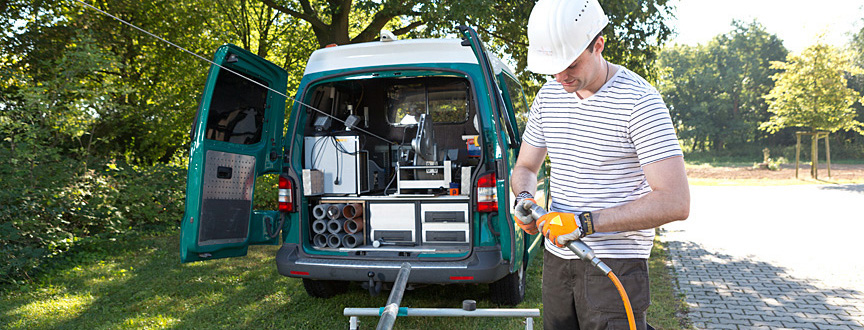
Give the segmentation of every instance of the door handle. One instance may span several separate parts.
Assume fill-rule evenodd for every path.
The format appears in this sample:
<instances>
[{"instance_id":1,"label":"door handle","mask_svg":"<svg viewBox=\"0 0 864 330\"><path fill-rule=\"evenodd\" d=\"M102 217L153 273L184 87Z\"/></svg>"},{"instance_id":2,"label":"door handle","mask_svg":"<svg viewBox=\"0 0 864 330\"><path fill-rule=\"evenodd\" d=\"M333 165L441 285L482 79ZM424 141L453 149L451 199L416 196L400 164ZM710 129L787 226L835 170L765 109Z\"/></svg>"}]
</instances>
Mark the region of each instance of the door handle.
<instances>
[{"instance_id":1,"label":"door handle","mask_svg":"<svg viewBox=\"0 0 864 330\"><path fill-rule=\"evenodd\" d=\"M222 179L231 179L233 170L231 167L219 166L217 169L217 178Z\"/></svg>"}]
</instances>

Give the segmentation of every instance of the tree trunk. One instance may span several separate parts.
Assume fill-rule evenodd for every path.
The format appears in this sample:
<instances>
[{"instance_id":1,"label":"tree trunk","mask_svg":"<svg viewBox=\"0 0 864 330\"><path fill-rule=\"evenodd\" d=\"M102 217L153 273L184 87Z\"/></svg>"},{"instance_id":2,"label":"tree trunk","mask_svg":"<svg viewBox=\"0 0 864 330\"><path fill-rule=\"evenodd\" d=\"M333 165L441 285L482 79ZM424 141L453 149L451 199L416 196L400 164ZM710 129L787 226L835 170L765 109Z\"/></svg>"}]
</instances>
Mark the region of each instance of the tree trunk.
<instances>
[{"instance_id":1,"label":"tree trunk","mask_svg":"<svg viewBox=\"0 0 864 330\"><path fill-rule=\"evenodd\" d=\"M813 133L811 140L811 177L818 180L818 139L815 130Z\"/></svg>"}]
</instances>

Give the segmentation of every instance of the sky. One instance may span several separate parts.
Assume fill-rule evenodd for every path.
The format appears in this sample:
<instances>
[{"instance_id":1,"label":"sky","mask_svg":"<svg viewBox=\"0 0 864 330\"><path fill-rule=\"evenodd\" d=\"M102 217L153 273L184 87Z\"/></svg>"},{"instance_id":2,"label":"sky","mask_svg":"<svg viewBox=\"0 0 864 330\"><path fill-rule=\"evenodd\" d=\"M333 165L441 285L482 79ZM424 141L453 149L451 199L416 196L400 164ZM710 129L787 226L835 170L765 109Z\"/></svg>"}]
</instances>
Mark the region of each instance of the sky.
<instances>
[{"instance_id":1,"label":"sky","mask_svg":"<svg viewBox=\"0 0 864 330\"><path fill-rule=\"evenodd\" d=\"M783 0L670 0L676 7L676 18L669 23L675 27L678 34L670 42L690 45L705 44L718 34L728 33L732 29L731 25L733 18L748 22L754 19L761 23L769 33L775 34L783 41L786 48L796 53L813 44L819 34L825 32L824 40L829 44L840 47L845 46L850 38L850 33L860 30L864 25L864 0L823 0L817 1Z\"/></svg>"}]
</instances>

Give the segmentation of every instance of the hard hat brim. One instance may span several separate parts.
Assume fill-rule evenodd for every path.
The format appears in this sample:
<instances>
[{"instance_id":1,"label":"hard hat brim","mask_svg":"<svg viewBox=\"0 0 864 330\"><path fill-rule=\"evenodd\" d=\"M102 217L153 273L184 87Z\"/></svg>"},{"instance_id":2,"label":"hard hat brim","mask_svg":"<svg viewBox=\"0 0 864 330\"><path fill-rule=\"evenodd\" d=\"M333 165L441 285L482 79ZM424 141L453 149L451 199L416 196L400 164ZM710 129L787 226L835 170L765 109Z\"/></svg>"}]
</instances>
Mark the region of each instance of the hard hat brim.
<instances>
[{"instance_id":1,"label":"hard hat brim","mask_svg":"<svg viewBox=\"0 0 864 330\"><path fill-rule=\"evenodd\" d=\"M559 57L548 55L544 55L538 50L532 51L529 45L527 68L528 70L537 74L554 75L562 72L568 68L578 56L577 56L572 59L562 61Z\"/></svg>"}]
</instances>

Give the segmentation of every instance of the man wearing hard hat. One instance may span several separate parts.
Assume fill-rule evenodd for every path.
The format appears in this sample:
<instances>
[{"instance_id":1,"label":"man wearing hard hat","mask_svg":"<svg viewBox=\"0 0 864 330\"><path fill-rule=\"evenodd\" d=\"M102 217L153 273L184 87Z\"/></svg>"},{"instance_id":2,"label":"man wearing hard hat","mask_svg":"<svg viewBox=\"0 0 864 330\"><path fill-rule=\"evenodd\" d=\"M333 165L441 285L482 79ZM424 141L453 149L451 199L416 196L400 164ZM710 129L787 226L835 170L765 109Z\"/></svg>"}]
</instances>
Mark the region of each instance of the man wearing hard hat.
<instances>
[{"instance_id":1,"label":"man wearing hard hat","mask_svg":"<svg viewBox=\"0 0 864 330\"><path fill-rule=\"evenodd\" d=\"M672 221L686 219L689 214L689 190L682 155L668 110L657 90L637 74L621 66L610 63L603 58L605 39L601 32L609 22L597 0L539 0L533 9L528 22L529 49L528 70L554 76L539 91L531 107L518 160L511 176L511 188L517 194L514 214L521 229L533 234L539 230L546 236L542 287L544 327L548 329L627 329L627 319L618 293L602 273L563 247L569 240L581 239L617 274L630 298L638 329L646 329L646 311L650 303L647 260L652 247L655 227ZM535 204L537 173L547 154L551 160L550 213L538 219L528 212Z\"/></svg>"}]
</instances>

